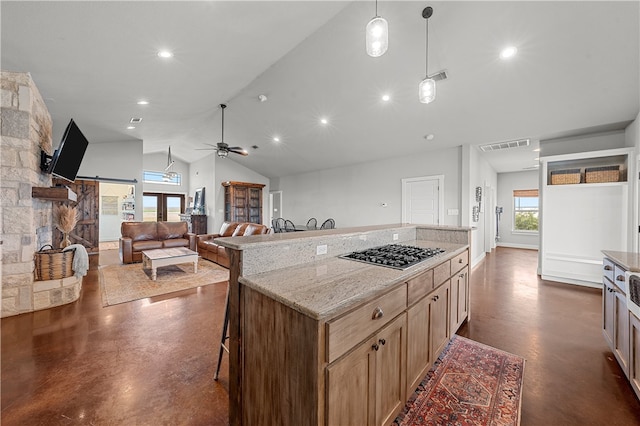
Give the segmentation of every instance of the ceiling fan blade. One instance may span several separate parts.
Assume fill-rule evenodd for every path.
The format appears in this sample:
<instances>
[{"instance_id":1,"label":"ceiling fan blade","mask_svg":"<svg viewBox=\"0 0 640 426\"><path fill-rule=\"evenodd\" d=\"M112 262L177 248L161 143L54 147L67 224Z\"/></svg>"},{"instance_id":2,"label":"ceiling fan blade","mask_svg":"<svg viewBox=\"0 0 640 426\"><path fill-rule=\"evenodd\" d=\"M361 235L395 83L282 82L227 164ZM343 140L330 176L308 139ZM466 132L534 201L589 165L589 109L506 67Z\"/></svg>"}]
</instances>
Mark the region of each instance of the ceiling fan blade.
<instances>
[{"instance_id":1,"label":"ceiling fan blade","mask_svg":"<svg viewBox=\"0 0 640 426\"><path fill-rule=\"evenodd\" d=\"M229 148L228 151L234 153L241 155L246 156L249 154L246 150L243 149L238 147L233 147L235 148Z\"/></svg>"},{"instance_id":2,"label":"ceiling fan blade","mask_svg":"<svg viewBox=\"0 0 640 426\"><path fill-rule=\"evenodd\" d=\"M194 150L207 150L218 151L218 148L213 148L214 147L210 148L198 148Z\"/></svg>"}]
</instances>

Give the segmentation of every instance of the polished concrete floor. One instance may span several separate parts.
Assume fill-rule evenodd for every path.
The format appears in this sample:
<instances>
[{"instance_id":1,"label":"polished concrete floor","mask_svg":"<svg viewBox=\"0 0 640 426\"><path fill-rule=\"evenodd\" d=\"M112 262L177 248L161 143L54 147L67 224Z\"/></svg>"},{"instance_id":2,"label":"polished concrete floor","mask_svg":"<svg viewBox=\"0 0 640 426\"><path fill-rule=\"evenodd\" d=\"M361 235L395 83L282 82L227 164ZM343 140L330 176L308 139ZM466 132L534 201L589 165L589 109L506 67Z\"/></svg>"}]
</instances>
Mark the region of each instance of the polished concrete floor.
<instances>
[{"instance_id":1,"label":"polished concrete floor","mask_svg":"<svg viewBox=\"0 0 640 426\"><path fill-rule=\"evenodd\" d=\"M96 264L83 282L81 300L67 306L2 319L1 425L227 425L228 365L225 356L220 381L213 381L226 284L218 284L161 297L102 308ZM521 425L640 425L640 404L605 343L601 331L601 294L597 290L543 281L536 276L537 251L498 248L476 267L471 274L472 318L458 331L461 335L525 357L526 361ZM108 250L91 262L105 264L119 261L114 253Z\"/></svg>"}]
</instances>

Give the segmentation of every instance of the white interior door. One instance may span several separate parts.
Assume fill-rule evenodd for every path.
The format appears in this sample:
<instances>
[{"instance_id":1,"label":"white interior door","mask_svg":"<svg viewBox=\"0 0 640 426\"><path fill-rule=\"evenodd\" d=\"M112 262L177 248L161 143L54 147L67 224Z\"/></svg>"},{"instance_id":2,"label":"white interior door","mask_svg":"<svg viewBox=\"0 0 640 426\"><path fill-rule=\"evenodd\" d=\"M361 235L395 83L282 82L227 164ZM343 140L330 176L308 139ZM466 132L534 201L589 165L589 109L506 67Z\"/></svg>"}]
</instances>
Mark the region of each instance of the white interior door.
<instances>
[{"instance_id":1,"label":"white interior door","mask_svg":"<svg viewBox=\"0 0 640 426\"><path fill-rule=\"evenodd\" d=\"M443 215L442 211L443 207L442 192L444 175L432 176L404 179L402 181L403 200L402 219L402 223L425 224L439 224Z\"/></svg>"},{"instance_id":2,"label":"white interior door","mask_svg":"<svg viewBox=\"0 0 640 426\"><path fill-rule=\"evenodd\" d=\"M282 217L282 191L271 191L269 195L270 204L269 215L269 225L271 225L273 219Z\"/></svg>"}]
</instances>

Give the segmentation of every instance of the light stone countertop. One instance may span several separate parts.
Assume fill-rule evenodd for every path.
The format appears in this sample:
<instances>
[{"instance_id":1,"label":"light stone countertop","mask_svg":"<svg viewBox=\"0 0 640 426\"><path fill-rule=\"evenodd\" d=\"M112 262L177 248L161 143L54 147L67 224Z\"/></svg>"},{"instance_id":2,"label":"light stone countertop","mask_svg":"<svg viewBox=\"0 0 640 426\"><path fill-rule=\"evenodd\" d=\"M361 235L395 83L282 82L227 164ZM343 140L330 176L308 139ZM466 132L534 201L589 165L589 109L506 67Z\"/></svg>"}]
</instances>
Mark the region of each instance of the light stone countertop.
<instances>
[{"instance_id":1,"label":"light stone countertop","mask_svg":"<svg viewBox=\"0 0 640 426\"><path fill-rule=\"evenodd\" d=\"M633 272L640 272L640 254L638 253L625 252L604 250L601 252L607 257L617 264L624 267L627 270Z\"/></svg>"},{"instance_id":2,"label":"light stone countertop","mask_svg":"<svg viewBox=\"0 0 640 426\"><path fill-rule=\"evenodd\" d=\"M402 244L424 247L440 247L446 252L404 270L399 270L336 257L257 274L240 277L238 282L268 296L312 318L319 320L326 320L382 293L391 287L458 255L468 248L469 245L427 241L416 241L402 242Z\"/></svg>"}]
</instances>

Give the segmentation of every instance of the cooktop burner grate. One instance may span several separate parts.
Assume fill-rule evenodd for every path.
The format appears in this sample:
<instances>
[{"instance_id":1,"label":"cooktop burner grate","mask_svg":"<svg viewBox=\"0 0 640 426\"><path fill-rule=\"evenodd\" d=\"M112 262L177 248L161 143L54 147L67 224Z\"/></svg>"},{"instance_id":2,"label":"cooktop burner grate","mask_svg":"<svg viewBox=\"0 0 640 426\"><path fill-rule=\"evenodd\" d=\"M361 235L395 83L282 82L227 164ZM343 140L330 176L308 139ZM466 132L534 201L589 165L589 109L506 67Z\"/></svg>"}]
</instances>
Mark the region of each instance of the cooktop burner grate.
<instances>
[{"instance_id":1,"label":"cooktop burner grate","mask_svg":"<svg viewBox=\"0 0 640 426\"><path fill-rule=\"evenodd\" d=\"M358 261L365 263L372 264L403 270L423 261L445 252L445 250L438 248L423 248L412 246L393 244L376 247L339 256L341 258Z\"/></svg>"}]
</instances>

